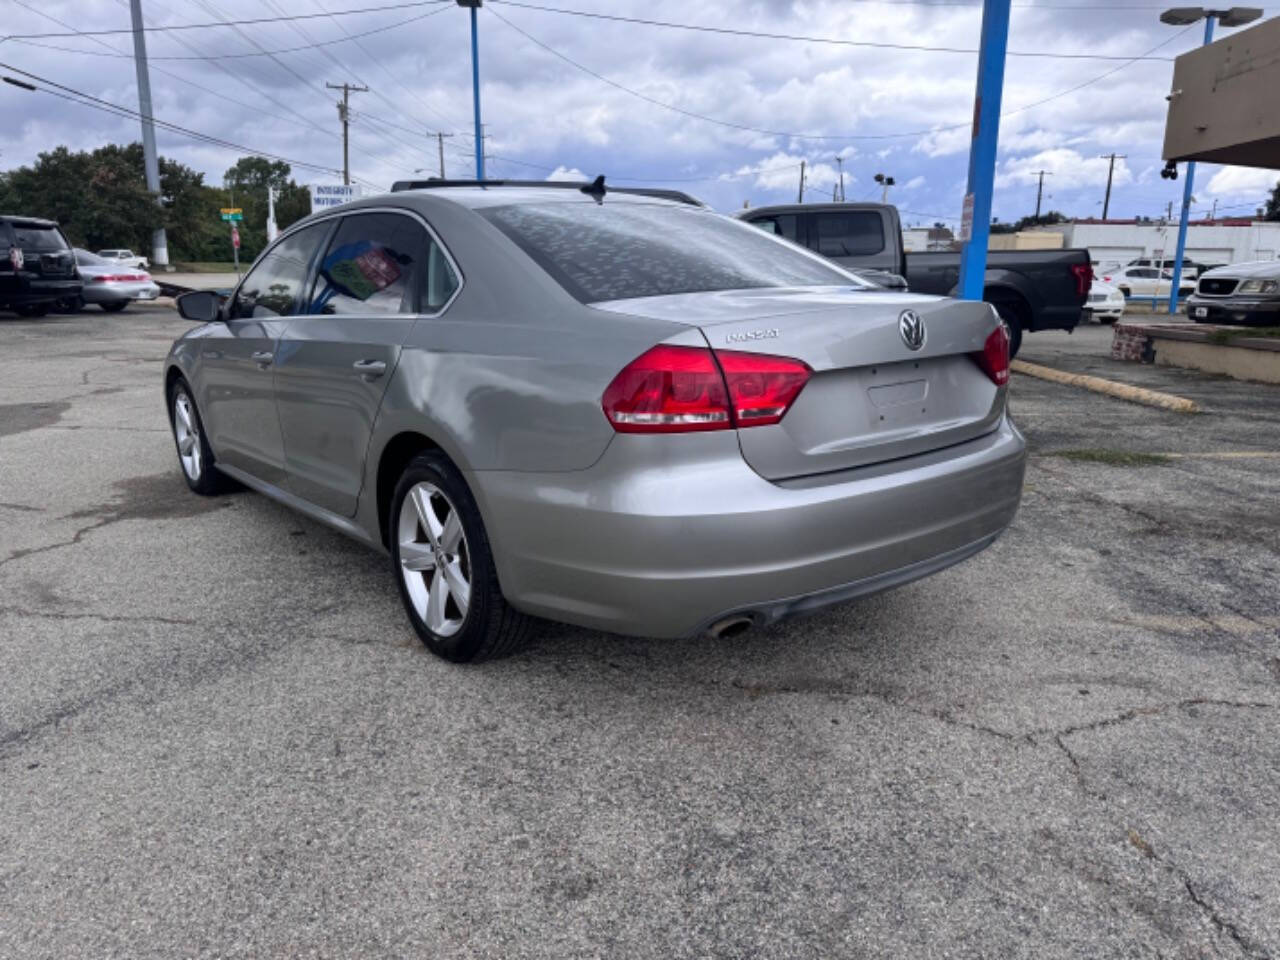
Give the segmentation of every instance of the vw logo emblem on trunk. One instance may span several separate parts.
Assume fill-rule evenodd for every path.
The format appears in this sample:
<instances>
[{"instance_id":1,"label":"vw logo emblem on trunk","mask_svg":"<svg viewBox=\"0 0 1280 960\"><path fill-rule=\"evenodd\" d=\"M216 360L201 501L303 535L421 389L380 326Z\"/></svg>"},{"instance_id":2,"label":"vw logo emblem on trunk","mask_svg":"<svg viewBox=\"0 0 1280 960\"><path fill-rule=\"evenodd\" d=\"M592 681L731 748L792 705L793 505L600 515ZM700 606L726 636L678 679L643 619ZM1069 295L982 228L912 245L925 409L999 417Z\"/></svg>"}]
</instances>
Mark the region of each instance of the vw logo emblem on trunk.
<instances>
[{"instance_id":1,"label":"vw logo emblem on trunk","mask_svg":"<svg viewBox=\"0 0 1280 960\"><path fill-rule=\"evenodd\" d=\"M914 310L905 310L899 316L899 329L901 337L908 348L913 351L921 349L925 342L926 336L926 328L923 320Z\"/></svg>"}]
</instances>

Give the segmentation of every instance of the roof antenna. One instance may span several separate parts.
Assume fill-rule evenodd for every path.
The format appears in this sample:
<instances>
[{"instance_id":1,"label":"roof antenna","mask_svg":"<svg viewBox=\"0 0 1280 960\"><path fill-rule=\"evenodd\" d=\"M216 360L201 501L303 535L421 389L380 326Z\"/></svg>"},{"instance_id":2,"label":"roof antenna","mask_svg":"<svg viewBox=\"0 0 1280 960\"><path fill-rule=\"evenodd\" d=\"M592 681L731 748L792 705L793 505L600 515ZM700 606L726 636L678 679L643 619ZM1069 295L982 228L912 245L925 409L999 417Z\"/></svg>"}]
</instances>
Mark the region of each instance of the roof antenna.
<instances>
[{"instance_id":1,"label":"roof antenna","mask_svg":"<svg viewBox=\"0 0 1280 960\"><path fill-rule=\"evenodd\" d=\"M597 204L601 204L606 193L605 176L602 174L596 177L592 182L579 188L581 192L594 198Z\"/></svg>"}]
</instances>

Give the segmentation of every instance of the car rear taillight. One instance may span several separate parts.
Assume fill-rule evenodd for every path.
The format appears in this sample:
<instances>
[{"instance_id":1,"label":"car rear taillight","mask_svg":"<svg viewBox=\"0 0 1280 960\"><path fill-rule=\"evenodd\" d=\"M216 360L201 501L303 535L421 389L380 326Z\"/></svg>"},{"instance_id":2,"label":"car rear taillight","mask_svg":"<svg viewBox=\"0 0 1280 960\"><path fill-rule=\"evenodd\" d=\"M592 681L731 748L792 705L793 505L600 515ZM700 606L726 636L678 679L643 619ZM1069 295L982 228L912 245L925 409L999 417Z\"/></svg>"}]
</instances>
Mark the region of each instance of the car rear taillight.
<instances>
[{"instance_id":1,"label":"car rear taillight","mask_svg":"<svg viewBox=\"0 0 1280 960\"><path fill-rule=\"evenodd\" d=\"M627 433L680 432L728 429L731 418L724 381L710 350L705 348L659 345L634 360L618 373L603 394L602 405L606 416L617 431Z\"/></svg>"},{"instance_id":2,"label":"car rear taillight","mask_svg":"<svg viewBox=\"0 0 1280 960\"><path fill-rule=\"evenodd\" d=\"M86 278L86 282L98 283L119 282L139 282L147 279L146 275L126 274L118 275L103 275Z\"/></svg>"},{"instance_id":3,"label":"car rear taillight","mask_svg":"<svg viewBox=\"0 0 1280 960\"><path fill-rule=\"evenodd\" d=\"M1010 344L1008 330L1001 322L987 338L982 351L969 354L977 364L998 387L1008 384L1010 374L1009 367L1009 348Z\"/></svg>"},{"instance_id":4,"label":"car rear taillight","mask_svg":"<svg viewBox=\"0 0 1280 960\"><path fill-rule=\"evenodd\" d=\"M1084 298L1087 294L1093 278L1092 266L1089 264L1072 264L1071 270L1076 280L1077 286L1077 295Z\"/></svg>"},{"instance_id":5,"label":"car rear taillight","mask_svg":"<svg viewBox=\"0 0 1280 960\"><path fill-rule=\"evenodd\" d=\"M789 358L740 352L722 351L715 354L724 373L731 401L735 426L740 427L774 424L781 420L807 382L812 370L802 361Z\"/></svg>"},{"instance_id":6,"label":"car rear taillight","mask_svg":"<svg viewBox=\"0 0 1280 960\"><path fill-rule=\"evenodd\" d=\"M628 364L611 382L602 396L602 409L615 430L626 433L666 433L717 430L777 423L782 419L812 373L806 364L795 359L730 351L715 354L708 348L658 345Z\"/></svg>"}]
</instances>

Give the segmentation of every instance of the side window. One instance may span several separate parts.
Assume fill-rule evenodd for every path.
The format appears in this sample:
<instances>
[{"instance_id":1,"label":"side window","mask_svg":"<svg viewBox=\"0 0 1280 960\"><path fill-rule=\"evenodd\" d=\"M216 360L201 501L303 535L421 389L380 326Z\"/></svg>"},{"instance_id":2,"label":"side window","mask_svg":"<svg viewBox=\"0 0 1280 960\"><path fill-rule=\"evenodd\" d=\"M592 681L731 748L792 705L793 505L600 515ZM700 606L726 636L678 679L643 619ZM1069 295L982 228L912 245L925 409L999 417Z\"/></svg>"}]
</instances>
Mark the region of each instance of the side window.
<instances>
[{"instance_id":1,"label":"side window","mask_svg":"<svg viewBox=\"0 0 1280 960\"><path fill-rule=\"evenodd\" d=\"M793 214L783 214L785 215L772 216L750 221L754 225L768 232L785 238L794 242L797 241L797 217Z\"/></svg>"},{"instance_id":2,"label":"side window","mask_svg":"<svg viewBox=\"0 0 1280 960\"><path fill-rule=\"evenodd\" d=\"M822 255L831 257L872 255L882 252L885 247L883 223L881 216L873 211L851 211L836 213L819 213L813 215L814 229L814 249Z\"/></svg>"},{"instance_id":3,"label":"side window","mask_svg":"<svg viewBox=\"0 0 1280 960\"><path fill-rule=\"evenodd\" d=\"M458 278L439 244L429 239L430 250L427 260L428 266L422 308L423 312L434 312L439 310L447 303L459 286Z\"/></svg>"},{"instance_id":4,"label":"side window","mask_svg":"<svg viewBox=\"0 0 1280 960\"><path fill-rule=\"evenodd\" d=\"M384 314L415 311L415 290L424 270L429 281L432 240L421 224L409 216L391 213L359 213L344 217L321 261L307 312L313 314ZM434 293L439 293L446 281L442 279ZM428 301L434 292L428 289Z\"/></svg>"},{"instance_id":5,"label":"side window","mask_svg":"<svg viewBox=\"0 0 1280 960\"><path fill-rule=\"evenodd\" d=\"M273 247L250 272L242 283L230 312L233 318L264 318L293 315L312 260L331 224L325 222L310 225L292 234Z\"/></svg>"}]
</instances>

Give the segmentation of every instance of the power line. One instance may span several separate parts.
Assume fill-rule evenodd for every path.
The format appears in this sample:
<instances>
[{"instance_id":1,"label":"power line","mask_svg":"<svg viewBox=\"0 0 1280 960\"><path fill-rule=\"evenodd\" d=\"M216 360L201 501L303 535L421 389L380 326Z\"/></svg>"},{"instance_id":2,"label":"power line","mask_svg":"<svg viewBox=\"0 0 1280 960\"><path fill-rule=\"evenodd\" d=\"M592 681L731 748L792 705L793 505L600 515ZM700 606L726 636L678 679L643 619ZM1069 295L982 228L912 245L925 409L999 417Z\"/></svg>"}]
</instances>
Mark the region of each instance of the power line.
<instances>
[{"instance_id":1,"label":"power line","mask_svg":"<svg viewBox=\"0 0 1280 960\"><path fill-rule=\"evenodd\" d=\"M194 54L190 56L162 56L148 59L170 62L193 61L209 62L246 59L261 57L273 57L278 54L293 53L335 45L390 31L446 11L446 6L425 13L356 34L328 40L314 41L302 45L267 51L261 48L254 52L209 55L205 54ZM7 38L27 45L66 52L103 57L131 58L133 55L116 52L103 53L66 47L17 36ZM77 32L68 36L94 39L102 32ZM225 21L227 26L237 26L245 21ZM280 21L293 21L291 17L282 17ZM157 28L147 27L148 32ZM290 22L289 26L297 26Z\"/></svg>"},{"instance_id":2,"label":"power line","mask_svg":"<svg viewBox=\"0 0 1280 960\"><path fill-rule=\"evenodd\" d=\"M919 137L959 129L967 129L972 125L970 121L905 132L870 134L812 134L762 128L701 114L655 98L613 80L576 61L528 33L490 7L482 8L534 44L558 59L614 88L658 107L695 119L732 129L792 139L828 141L883 140ZM1099 76L1035 102L1002 113L1002 118L1039 106L1075 92L1101 80L1141 60L1148 59L1150 53L1177 39L1188 27L1158 44L1145 54L1141 54ZM515 0L501 0L511 5Z\"/></svg>"},{"instance_id":3,"label":"power line","mask_svg":"<svg viewBox=\"0 0 1280 960\"><path fill-rule=\"evenodd\" d=\"M453 0L413 0L405 2L353 9L345 9L326 12L236 20L220 20L213 22L151 26L144 28L146 32L168 32L263 24L341 16L361 15L369 13L409 9L450 4ZM64 33L16 34L4 35L0 40L17 39L23 40L64 38L78 36L106 36L132 33L132 29L103 29L91 31L77 31Z\"/></svg>"},{"instance_id":4,"label":"power line","mask_svg":"<svg viewBox=\"0 0 1280 960\"><path fill-rule=\"evenodd\" d=\"M978 54L978 48L968 48L894 43L879 41L859 41L836 38L745 30L737 28L690 24L546 6L519 0L492 0L506 5L545 12L626 23L724 35L775 40L782 40L852 47L966 54ZM1060 53L1045 51L1018 51L1008 50L1006 56L1054 59L1127 61L1141 59L1172 61L1173 58L1142 55L1135 57L1108 54Z\"/></svg>"},{"instance_id":5,"label":"power line","mask_svg":"<svg viewBox=\"0 0 1280 960\"><path fill-rule=\"evenodd\" d=\"M187 128L118 104L113 103L6 63L0 62L0 67L21 75L46 86L36 90L78 104L131 119L147 119L163 129L203 142L236 150L243 153L286 162L293 165L328 173L338 173L342 171L307 161L299 160L260 150Z\"/></svg>"}]
</instances>

